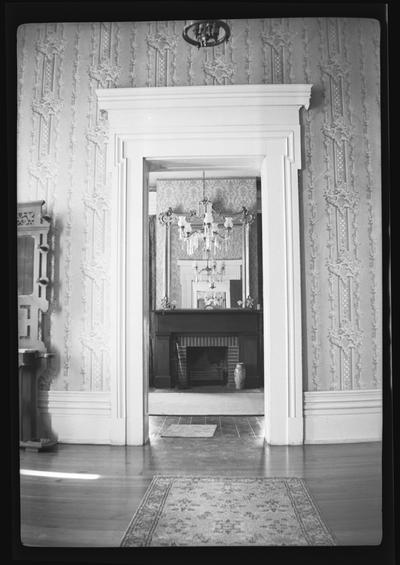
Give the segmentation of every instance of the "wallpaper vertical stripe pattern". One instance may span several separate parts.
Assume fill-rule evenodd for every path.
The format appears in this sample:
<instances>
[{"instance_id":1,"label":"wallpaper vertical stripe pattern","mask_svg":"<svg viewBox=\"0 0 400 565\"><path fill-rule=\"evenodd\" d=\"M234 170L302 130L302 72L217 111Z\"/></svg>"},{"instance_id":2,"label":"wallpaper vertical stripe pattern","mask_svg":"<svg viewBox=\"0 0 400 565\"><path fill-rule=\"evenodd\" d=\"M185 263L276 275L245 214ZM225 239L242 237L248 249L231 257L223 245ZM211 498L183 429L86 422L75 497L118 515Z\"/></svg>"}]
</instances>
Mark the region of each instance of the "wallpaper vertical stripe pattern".
<instances>
[{"instance_id":1,"label":"wallpaper vertical stripe pattern","mask_svg":"<svg viewBox=\"0 0 400 565\"><path fill-rule=\"evenodd\" d=\"M375 20L331 18L260 19L230 21L232 36L230 43L207 51L189 46L181 37L184 21L154 22L114 22L27 24L18 30L18 197L21 201L45 199L52 219L50 264L52 305L43 338L56 355L40 386L60 390L106 391L110 388L108 302L110 274L109 229L111 187L104 173L107 154L107 118L98 111L95 88L298 82L312 82L314 87L309 112L302 112L304 143L304 166L299 175L302 232L306 368L306 390L341 390L379 387L381 382L380 173L379 25Z\"/></svg>"}]
</instances>

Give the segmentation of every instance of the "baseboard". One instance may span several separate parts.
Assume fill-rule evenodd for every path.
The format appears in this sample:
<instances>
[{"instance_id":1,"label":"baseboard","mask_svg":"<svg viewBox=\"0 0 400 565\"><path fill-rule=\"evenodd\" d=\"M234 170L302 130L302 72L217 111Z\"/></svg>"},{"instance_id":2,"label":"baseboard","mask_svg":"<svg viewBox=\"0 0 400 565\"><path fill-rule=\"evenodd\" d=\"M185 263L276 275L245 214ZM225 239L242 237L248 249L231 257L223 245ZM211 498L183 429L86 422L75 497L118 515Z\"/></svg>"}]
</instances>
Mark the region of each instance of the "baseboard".
<instances>
[{"instance_id":1,"label":"baseboard","mask_svg":"<svg viewBox=\"0 0 400 565\"><path fill-rule=\"evenodd\" d=\"M304 392L304 409L305 443L351 443L380 441L382 437L382 390L350 390L348 391L330 391Z\"/></svg>"},{"instance_id":2,"label":"baseboard","mask_svg":"<svg viewBox=\"0 0 400 565\"><path fill-rule=\"evenodd\" d=\"M380 390L355 390L351 391L325 391L304 393L304 421L305 443L334 443L380 441L382 433L382 394ZM62 443L93 444L113 444L110 392L58 391L40 391L38 400L39 426L41 437L51 437Z\"/></svg>"},{"instance_id":3,"label":"baseboard","mask_svg":"<svg viewBox=\"0 0 400 565\"><path fill-rule=\"evenodd\" d=\"M110 444L111 414L110 392L62 391L39 391L38 406L40 434L46 437L54 438L61 443L94 444Z\"/></svg>"}]
</instances>

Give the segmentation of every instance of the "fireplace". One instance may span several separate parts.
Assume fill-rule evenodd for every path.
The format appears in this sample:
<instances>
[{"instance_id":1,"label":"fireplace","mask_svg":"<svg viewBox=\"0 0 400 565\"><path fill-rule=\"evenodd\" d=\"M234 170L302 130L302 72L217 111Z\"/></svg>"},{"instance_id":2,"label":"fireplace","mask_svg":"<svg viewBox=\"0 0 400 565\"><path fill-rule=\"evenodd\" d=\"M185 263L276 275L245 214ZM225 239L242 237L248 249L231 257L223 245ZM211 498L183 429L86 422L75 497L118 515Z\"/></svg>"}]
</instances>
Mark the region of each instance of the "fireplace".
<instances>
[{"instance_id":1,"label":"fireplace","mask_svg":"<svg viewBox=\"0 0 400 565\"><path fill-rule=\"evenodd\" d=\"M246 388L262 387L262 357L261 353L262 331L262 312L257 310L186 310L154 311L154 320L155 336L153 353L154 377L153 383L156 388L168 388L173 387L186 388L192 385L216 383L224 385L228 388L235 388L234 379L234 370L237 362L244 362L246 369Z\"/></svg>"},{"instance_id":2,"label":"fireplace","mask_svg":"<svg viewBox=\"0 0 400 565\"><path fill-rule=\"evenodd\" d=\"M175 373L177 378L176 384L181 388L198 384L215 384L226 385L229 387L234 387L234 369L236 364L239 360L239 342L237 336L205 335L179 335L175 336L176 344L176 369Z\"/></svg>"},{"instance_id":3,"label":"fireplace","mask_svg":"<svg viewBox=\"0 0 400 565\"><path fill-rule=\"evenodd\" d=\"M228 371L227 362L227 347L220 347L188 347L186 352L187 358L187 379L189 386L204 385L225 385L227 382Z\"/></svg>"}]
</instances>

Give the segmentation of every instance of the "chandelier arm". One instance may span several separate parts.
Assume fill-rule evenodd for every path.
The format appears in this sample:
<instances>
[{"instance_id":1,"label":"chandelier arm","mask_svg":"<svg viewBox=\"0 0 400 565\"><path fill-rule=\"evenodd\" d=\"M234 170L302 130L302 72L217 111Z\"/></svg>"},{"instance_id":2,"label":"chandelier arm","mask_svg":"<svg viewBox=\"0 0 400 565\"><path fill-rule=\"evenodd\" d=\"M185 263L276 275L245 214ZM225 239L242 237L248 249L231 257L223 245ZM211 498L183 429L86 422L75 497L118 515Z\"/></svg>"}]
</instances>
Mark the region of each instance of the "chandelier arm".
<instances>
[{"instance_id":1,"label":"chandelier arm","mask_svg":"<svg viewBox=\"0 0 400 565\"><path fill-rule=\"evenodd\" d=\"M226 235L219 233L221 232L216 232L216 236L217 236L223 240L227 240L231 237L230 236L228 232Z\"/></svg>"},{"instance_id":2,"label":"chandelier arm","mask_svg":"<svg viewBox=\"0 0 400 565\"><path fill-rule=\"evenodd\" d=\"M250 212L247 208L243 207L241 211L237 212L233 212L228 214L221 212L214 208L212 209L215 213L220 219L225 221L227 217L235 218L236 219L240 219L240 224L246 223L250 223L255 220L256 214L255 210ZM172 211L172 208L168 208L166 211L160 213L158 217L160 223L164 224L173 221L178 221L180 216L195 218L201 224L203 217L198 215L196 211L192 210L179 214ZM220 224L224 223L221 220Z\"/></svg>"},{"instance_id":3,"label":"chandelier arm","mask_svg":"<svg viewBox=\"0 0 400 565\"><path fill-rule=\"evenodd\" d=\"M183 238L186 241L190 240L190 238L191 238L197 234L202 233L197 231L193 231L191 232L189 233L191 234L184 233Z\"/></svg>"},{"instance_id":4,"label":"chandelier arm","mask_svg":"<svg viewBox=\"0 0 400 565\"><path fill-rule=\"evenodd\" d=\"M256 214L258 212L254 211L256 210L250 211L245 207L242 207L242 210L238 212L234 213L231 214L231 217L235 218L239 218L241 224L247 223L251 223L255 220Z\"/></svg>"}]
</instances>

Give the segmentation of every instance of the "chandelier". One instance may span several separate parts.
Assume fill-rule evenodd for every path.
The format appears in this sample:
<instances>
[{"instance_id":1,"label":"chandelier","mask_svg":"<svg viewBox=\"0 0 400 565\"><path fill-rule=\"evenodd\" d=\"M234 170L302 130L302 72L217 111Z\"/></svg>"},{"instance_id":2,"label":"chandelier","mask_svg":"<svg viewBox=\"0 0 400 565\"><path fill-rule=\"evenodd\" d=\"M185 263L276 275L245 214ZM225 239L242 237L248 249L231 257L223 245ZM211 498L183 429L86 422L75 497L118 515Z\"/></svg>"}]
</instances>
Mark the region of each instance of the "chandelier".
<instances>
[{"instance_id":1,"label":"chandelier","mask_svg":"<svg viewBox=\"0 0 400 565\"><path fill-rule=\"evenodd\" d=\"M205 196L205 174L203 171L203 197L199 204L198 211L189 211L189 220L187 215L179 215L177 220L179 231L179 238L184 246L186 244L186 253L191 256L202 245L204 256L208 259L216 254L225 241L225 251L229 240L230 240L233 228L233 216L225 216L221 213L216 211L211 200Z\"/></svg>"},{"instance_id":2,"label":"chandelier","mask_svg":"<svg viewBox=\"0 0 400 565\"><path fill-rule=\"evenodd\" d=\"M252 223L255 218L255 214L243 206L239 212L232 213L228 216L215 209L213 203L205 194L205 174L203 171L203 198L198 204L198 210L191 210L184 214L176 214L171 208L159 214L159 223L167 227L176 222L178 226L179 239L188 256L192 255L198 250L202 250L204 259L208 260L213 259L220 249L224 246L226 253L228 250L228 245L232 237L234 222L240 224L244 227Z\"/></svg>"},{"instance_id":3,"label":"chandelier","mask_svg":"<svg viewBox=\"0 0 400 565\"><path fill-rule=\"evenodd\" d=\"M214 259L210 265L209 253L207 255L206 266L200 269L196 261L195 261L193 265L193 269L195 274L195 282L199 282L199 275L201 276L202 273L204 273L207 282L208 282L210 289L215 289L218 282L222 282L224 278L225 270L225 264L223 261L219 269L216 261Z\"/></svg>"},{"instance_id":4,"label":"chandelier","mask_svg":"<svg viewBox=\"0 0 400 565\"><path fill-rule=\"evenodd\" d=\"M215 258L216 252L225 246L225 251L228 252L228 245L232 237L234 225L242 231L242 275L244 283L242 290L243 299L240 303L245 307L252 307L246 302L250 298L248 292L248 285L249 275L248 271L249 259L249 229L256 217L256 211L250 211L244 206L237 212L231 212L227 215L215 209L213 203L205 194L205 174L203 171L203 198L198 203L198 209L182 213L174 212L171 206L159 213L158 218L159 224L165 228L164 247L164 288L160 306L164 309L169 309L174 307L169 297L171 270L171 233L173 224L177 224L178 230L177 236L188 255L193 255L197 249L201 249L203 257L206 261L205 267L199 268L196 261L193 262L194 278L199 283L199 276L208 283L215 299L219 293L214 290L218 287L217 282L223 282L225 273L225 264L222 260L219 267Z\"/></svg>"},{"instance_id":5,"label":"chandelier","mask_svg":"<svg viewBox=\"0 0 400 565\"><path fill-rule=\"evenodd\" d=\"M184 39L189 43L198 47L213 47L229 40L230 34L230 29L227 23L220 20L197 20L185 26L182 34Z\"/></svg>"}]
</instances>

